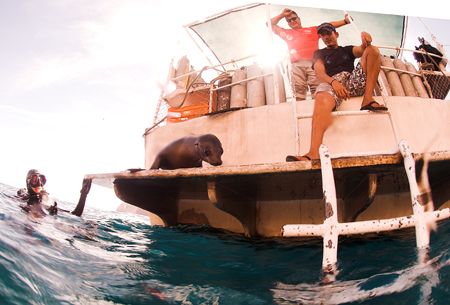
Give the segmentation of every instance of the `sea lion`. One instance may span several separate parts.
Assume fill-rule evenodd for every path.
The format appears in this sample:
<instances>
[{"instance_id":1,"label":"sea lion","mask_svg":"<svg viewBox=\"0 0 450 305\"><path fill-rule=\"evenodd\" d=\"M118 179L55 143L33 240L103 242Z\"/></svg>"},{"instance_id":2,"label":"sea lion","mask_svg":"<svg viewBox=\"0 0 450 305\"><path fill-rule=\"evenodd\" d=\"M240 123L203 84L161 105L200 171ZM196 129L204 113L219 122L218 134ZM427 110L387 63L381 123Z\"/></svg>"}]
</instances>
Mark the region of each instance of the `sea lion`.
<instances>
[{"instance_id":1,"label":"sea lion","mask_svg":"<svg viewBox=\"0 0 450 305\"><path fill-rule=\"evenodd\" d=\"M209 134L204 134L206 135L184 137L174 141L162 149L156 157L150 169L174 169L181 168L202 167L202 160L214 166L222 165L221 155L223 154L223 149L220 140L215 135Z\"/></svg>"}]
</instances>

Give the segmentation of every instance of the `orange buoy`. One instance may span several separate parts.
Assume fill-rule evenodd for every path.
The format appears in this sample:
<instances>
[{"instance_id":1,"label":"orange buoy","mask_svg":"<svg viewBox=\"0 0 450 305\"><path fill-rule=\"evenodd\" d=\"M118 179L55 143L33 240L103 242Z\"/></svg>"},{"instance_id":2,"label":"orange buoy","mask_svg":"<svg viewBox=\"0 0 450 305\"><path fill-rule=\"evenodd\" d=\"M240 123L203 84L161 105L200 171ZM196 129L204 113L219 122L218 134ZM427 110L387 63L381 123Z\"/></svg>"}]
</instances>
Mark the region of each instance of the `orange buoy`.
<instances>
[{"instance_id":1,"label":"orange buoy","mask_svg":"<svg viewBox=\"0 0 450 305\"><path fill-rule=\"evenodd\" d=\"M174 123L181 122L207 114L209 110L209 104L207 103L197 103L199 104L190 105L176 108L174 107L169 108L167 114L167 122Z\"/></svg>"}]
</instances>

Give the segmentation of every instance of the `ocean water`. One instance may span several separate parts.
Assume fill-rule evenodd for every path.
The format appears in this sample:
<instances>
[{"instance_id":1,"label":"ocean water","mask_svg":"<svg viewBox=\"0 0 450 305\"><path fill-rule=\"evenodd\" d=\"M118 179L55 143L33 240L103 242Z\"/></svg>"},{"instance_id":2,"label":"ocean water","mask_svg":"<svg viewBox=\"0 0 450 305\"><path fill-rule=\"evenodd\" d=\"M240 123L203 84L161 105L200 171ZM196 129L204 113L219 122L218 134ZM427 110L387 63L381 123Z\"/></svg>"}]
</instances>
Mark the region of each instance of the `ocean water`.
<instances>
[{"instance_id":1,"label":"ocean water","mask_svg":"<svg viewBox=\"0 0 450 305\"><path fill-rule=\"evenodd\" d=\"M0 184L0 304L254 304L450 304L450 222L441 222L431 237L430 260L424 264L418 264L413 230L367 238L341 238L338 255L339 261L337 281L331 284L322 284L320 268L322 257L322 240L301 241L297 240L267 239L254 240L201 227L187 227L164 228L149 226L145 217L87 209L82 219L66 213L34 219L20 210L18 201L14 196L18 189ZM74 204L59 202L61 207L73 210Z\"/></svg>"}]
</instances>

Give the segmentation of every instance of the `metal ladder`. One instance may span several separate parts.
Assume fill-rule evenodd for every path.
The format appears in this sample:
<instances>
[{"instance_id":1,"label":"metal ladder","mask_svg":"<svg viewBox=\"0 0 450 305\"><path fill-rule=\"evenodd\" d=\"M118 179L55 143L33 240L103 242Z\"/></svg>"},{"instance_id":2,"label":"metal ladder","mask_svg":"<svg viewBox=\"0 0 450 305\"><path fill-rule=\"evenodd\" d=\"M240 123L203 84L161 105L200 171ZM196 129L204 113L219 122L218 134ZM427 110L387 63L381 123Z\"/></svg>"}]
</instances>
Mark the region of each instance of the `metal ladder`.
<instances>
[{"instance_id":1,"label":"metal ladder","mask_svg":"<svg viewBox=\"0 0 450 305\"><path fill-rule=\"evenodd\" d=\"M339 223L337 216L337 203L334 178L330 155L326 146L322 144L319 151L320 156L322 180L325 209L325 219L323 224L295 224L283 226L283 236L323 236L323 250L322 269L327 281L334 281L337 270L337 259L338 239L339 235L347 235L386 231L415 226L416 238L416 244L419 251L419 255L429 248L430 234L430 229L428 223L450 217L450 208L436 211L426 212L424 204L421 200L420 192L417 184L415 172L415 162L408 146L406 140L401 140L398 145L404 160L404 164L410 188L411 199L413 211L413 215L388 219L373 220L344 223ZM423 261L420 257L418 261Z\"/></svg>"}]
</instances>

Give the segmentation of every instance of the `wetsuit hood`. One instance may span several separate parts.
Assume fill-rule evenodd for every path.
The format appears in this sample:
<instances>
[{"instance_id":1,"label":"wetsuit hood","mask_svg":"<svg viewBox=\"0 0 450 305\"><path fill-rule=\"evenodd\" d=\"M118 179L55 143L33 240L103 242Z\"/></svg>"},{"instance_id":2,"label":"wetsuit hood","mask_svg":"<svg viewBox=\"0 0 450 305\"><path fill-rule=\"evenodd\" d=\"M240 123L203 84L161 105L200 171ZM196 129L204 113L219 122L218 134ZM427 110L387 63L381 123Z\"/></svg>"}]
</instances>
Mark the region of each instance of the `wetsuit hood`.
<instances>
[{"instance_id":1,"label":"wetsuit hood","mask_svg":"<svg viewBox=\"0 0 450 305\"><path fill-rule=\"evenodd\" d=\"M37 193L33 190L33 186L31 184L32 176L35 175L39 176L40 182L42 184L42 188L45 185L46 181L46 180L45 176L35 169L32 169L28 171L26 178L26 185L29 195L33 195Z\"/></svg>"}]
</instances>

